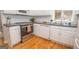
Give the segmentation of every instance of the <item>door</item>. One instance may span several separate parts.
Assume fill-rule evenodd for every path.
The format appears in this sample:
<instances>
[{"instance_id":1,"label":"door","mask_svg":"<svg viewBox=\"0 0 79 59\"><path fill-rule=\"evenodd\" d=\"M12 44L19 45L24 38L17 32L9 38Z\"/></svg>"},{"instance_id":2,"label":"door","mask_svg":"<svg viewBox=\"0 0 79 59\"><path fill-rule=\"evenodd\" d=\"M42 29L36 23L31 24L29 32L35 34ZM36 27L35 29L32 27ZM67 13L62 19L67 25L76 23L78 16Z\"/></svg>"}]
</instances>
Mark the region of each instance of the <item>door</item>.
<instances>
[{"instance_id":1,"label":"door","mask_svg":"<svg viewBox=\"0 0 79 59\"><path fill-rule=\"evenodd\" d=\"M53 42L53 40L59 42L60 42L61 33L60 29L56 28L52 26L51 25L50 34L50 38Z\"/></svg>"},{"instance_id":2,"label":"door","mask_svg":"<svg viewBox=\"0 0 79 59\"><path fill-rule=\"evenodd\" d=\"M40 24L40 30L39 34L40 32L39 36L46 39L49 39L49 25Z\"/></svg>"},{"instance_id":3,"label":"door","mask_svg":"<svg viewBox=\"0 0 79 59\"><path fill-rule=\"evenodd\" d=\"M11 14L17 14L18 11L16 10L4 10L4 13Z\"/></svg>"},{"instance_id":4,"label":"door","mask_svg":"<svg viewBox=\"0 0 79 59\"><path fill-rule=\"evenodd\" d=\"M51 15L53 14L53 11L51 10L30 10L29 13L29 15L38 16L40 16Z\"/></svg>"},{"instance_id":5,"label":"door","mask_svg":"<svg viewBox=\"0 0 79 59\"><path fill-rule=\"evenodd\" d=\"M61 40L60 41L65 44L73 46L75 37L74 32L74 31L62 30L61 33Z\"/></svg>"},{"instance_id":6,"label":"door","mask_svg":"<svg viewBox=\"0 0 79 59\"><path fill-rule=\"evenodd\" d=\"M33 33L38 36L40 33L39 34L40 30L40 24L34 24L33 27Z\"/></svg>"},{"instance_id":7,"label":"door","mask_svg":"<svg viewBox=\"0 0 79 59\"><path fill-rule=\"evenodd\" d=\"M48 25L38 24L34 24L34 34L43 38L48 39L49 39L49 26Z\"/></svg>"}]
</instances>

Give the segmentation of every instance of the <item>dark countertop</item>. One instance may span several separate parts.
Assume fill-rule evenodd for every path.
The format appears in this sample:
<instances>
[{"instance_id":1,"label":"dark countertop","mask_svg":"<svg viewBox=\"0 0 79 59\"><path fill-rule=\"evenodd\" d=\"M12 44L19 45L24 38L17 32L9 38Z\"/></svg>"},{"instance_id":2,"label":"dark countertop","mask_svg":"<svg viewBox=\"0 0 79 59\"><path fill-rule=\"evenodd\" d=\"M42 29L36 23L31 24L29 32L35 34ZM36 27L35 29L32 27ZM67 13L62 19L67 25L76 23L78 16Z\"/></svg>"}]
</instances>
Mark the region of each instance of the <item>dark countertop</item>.
<instances>
[{"instance_id":1,"label":"dark countertop","mask_svg":"<svg viewBox=\"0 0 79 59\"><path fill-rule=\"evenodd\" d=\"M30 22L20 22L18 23L7 24L4 24L4 26L10 27L14 26L18 26L27 25L32 25L34 23Z\"/></svg>"},{"instance_id":2,"label":"dark countertop","mask_svg":"<svg viewBox=\"0 0 79 59\"><path fill-rule=\"evenodd\" d=\"M37 24L41 24L48 25L55 26L66 27L77 28L77 26L67 26L63 25L59 24L61 25L57 24L59 25L55 24L45 23L40 22L42 23L38 22L34 22Z\"/></svg>"},{"instance_id":3,"label":"dark countertop","mask_svg":"<svg viewBox=\"0 0 79 59\"><path fill-rule=\"evenodd\" d=\"M33 25L34 23L39 24L49 25L53 26L57 26L66 27L77 28L77 26L71 26L59 25L60 24L56 25L58 24L53 24L40 22L33 22L35 23L29 22L20 22L18 23L6 24L3 25L9 27L15 26L19 26L26 25Z\"/></svg>"}]
</instances>

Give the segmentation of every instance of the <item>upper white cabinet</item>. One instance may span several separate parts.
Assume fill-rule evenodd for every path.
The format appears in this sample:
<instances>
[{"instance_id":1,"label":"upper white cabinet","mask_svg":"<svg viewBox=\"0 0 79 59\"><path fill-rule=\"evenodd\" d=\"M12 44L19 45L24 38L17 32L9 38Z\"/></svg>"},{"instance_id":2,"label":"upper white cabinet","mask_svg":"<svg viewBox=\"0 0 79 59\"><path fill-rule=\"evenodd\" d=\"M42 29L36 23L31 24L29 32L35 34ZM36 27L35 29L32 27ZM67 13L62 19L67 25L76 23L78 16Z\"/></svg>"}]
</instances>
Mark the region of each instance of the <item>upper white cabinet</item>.
<instances>
[{"instance_id":1,"label":"upper white cabinet","mask_svg":"<svg viewBox=\"0 0 79 59\"><path fill-rule=\"evenodd\" d=\"M54 14L53 13L53 11L51 10L6 10L2 11L3 13L8 14L18 14L23 15L36 16L46 16Z\"/></svg>"},{"instance_id":2,"label":"upper white cabinet","mask_svg":"<svg viewBox=\"0 0 79 59\"><path fill-rule=\"evenodd\" d=\"M5 14L13 14L24 15L28 15L29 11L30 10L3 10L5 11L1 11Z\"/></svg>"},{"instance_id":3,"label":"upper white cabinet","mask_svg":"<svg viewBox=\"0 0 79 59\"><path fill-rule=\"evenodd\" d=\"M44 16L53 15L53 11L51 10L30 10L29 13L29 15L34 16Z\"/></svg>"},{"instance_id":4,"label":"upper white cabinet","mask_svg":"<svg viewBox=\"0 0 79 59\"><path fill-rule=\"evenodd\" d=\"M19 12L16 10L4 10L3 13L8 14L17 14Z\"/></svg>"}]
</instances>

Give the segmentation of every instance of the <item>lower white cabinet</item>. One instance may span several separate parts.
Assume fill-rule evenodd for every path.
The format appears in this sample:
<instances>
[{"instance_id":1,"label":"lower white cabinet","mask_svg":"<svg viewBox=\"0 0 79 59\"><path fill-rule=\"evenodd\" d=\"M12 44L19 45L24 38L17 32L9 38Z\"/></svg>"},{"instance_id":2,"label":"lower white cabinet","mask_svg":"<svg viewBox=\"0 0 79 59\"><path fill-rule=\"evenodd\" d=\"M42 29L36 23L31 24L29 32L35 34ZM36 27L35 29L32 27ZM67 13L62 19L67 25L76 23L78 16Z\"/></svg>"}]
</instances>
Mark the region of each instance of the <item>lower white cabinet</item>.
<instances>
[{"instance_id":1,"label":"lower white cabinet","mask_svg":"<svg viewBox=\"0 0 79 59\"><path fill-rule=\"evenodd\" d=\"M33 33L36 35L40 35L40 24L34 24L33 27Z\"/></svg>"},{"instance_id":2,"label":"lower white cabinet","mask_svg":"<svg viewBox=\"0 0 79 59\"><path fill-rule=\"evenodd\" d=\"M34 34L43 38L50 39L51 41L55 41L61 43L61 44L65 44L71 46L75 45L74 44L75 36L76 28L64 27L50 26L52 25L47 26L49 25L38 24L34 24Z\"/></svg>"},{"instance_id":3,"label":"lower white cabinet","mask_svg":"<svg viewBox=\"0 0 79 59\"><path fill-rule=\"evenodd\" d=\"M75 31L62 30L61 31L61 38L60 42L64 43L65 44L69 44L67 45L73 46L74 45L75 37Z\"/></svg>"},{"instance_id":4,"label":"lower white cabinet","mask_svg":"<svg viewBox=\"0 0 79 59\"><path fill-rule=\"evenodd\" d=\"M40 35L38 36L45 38L45 39L49 39L49 25L46 25L40 24L40 33L39 31Z\"/></svg>"},{"instance_id":5,"label":"lower white cabinet","mask_svg":"<svg viewBox=\"0 0 79 59\"><path fill-rule=\"evenodd\" d=\"M11 42L10 41L11 46L12 46L20 42L21 40L21 35L20 30L20 26L13 26L15 27L11 27L9 28L10 34L10 40Z\"/></svg>"},{"instance_id":6,"label":"lower white cabinet","mask_svg":"<svg viewBox=\"0 0 79 59\"><path fill-rule=\"evenodd\" d=\"M56 41L59 42L60 40L61 33L59 29L56 28L56 29L52 27L51 26L50 33L50 38L52 41Z\"/></svg>"},{"instance_id":7,"label":"lower white cabinet","mask_svg":"<svg viewBox=\"0 0 79 59\"><path fill-rule=\"evenodd\" d=\"M75 35L75 29L74 28L62 27L57 27L51 26L50 34L50 38L53 42L53 40L58 42L62 44L66 44L70 46L73 46L74 45Z\"/></svg>"},{"instance_id":8,"label":"lower white cabinet","mask_svg":"<svg viewBox=\"0 0 79 59\"><path fill-rule=\"evenodd\" d=\"M16 44L20 42L21 40L21 39L20 26L17 26L7 27L6 26L2 29L4 29L4 41L5 39L10 47L11 47Z\"/></svg>"},{"instance_id":9,"label":"lower white cabinet","mask_svg":"<svg viewBox=\"0 0 79 59\"><path fill-rule=\"evenodd\" d=\"M48 39L49 39L49 26L48 25L38 24L34 24L34 34L43 38Z\"/></svg>"}]
</instances>

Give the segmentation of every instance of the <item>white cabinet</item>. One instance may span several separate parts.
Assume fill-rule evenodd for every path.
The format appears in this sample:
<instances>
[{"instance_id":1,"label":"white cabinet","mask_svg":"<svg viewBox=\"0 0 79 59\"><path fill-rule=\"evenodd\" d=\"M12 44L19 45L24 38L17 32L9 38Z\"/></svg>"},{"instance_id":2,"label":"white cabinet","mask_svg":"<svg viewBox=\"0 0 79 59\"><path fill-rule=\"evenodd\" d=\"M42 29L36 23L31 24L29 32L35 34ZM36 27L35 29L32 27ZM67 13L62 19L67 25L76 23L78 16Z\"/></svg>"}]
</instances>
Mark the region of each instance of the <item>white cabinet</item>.
<instances>
[{"instance_id":1,"label":"white cabinet","mask_svg":"<svg viewBox=\"0 0 79 59\"><path fill-rule=\"evenodd\" d=\"M4 10L3 13L6 14L12 14L23 15L29 15L29 10Z\"/></svg>"},{"instance_id":2,"label":"white cabinet","mask_svg":"<svg viewBox=\"0 0 79 59\"><path fill-rule=\"evenodd\" d=\"M51 41L55 41L61 43L62 44L66 44L70 46L73 46L75 37L76 28L62 27L53 26L49 25L38 24L34 24L34 34L43 38L50 39Z\"/></svg>"},{"instance_id":3,"label":"white cabinet","mask_svg":"<svg viewBox=\"0 0 79 59\"><path fill-rule=\"evenodd\" d=\"M8 14L17 14L18 12L18 10L4 10L3 13Z\"/></svg>"},{"instance_id":4,"label":"white cabinet","mask_svg":"<svg viewBox=\"0 0 79 59\"><path fill-rule=\"evenodd\" d=\"M10 34L10 40L11 42L10 41L11 46L12 46L20 42L21 40L21 35L20 30L20 26L13 26L15 27L11 27L9 28Z\"/></svg>"},{"instance_id":5,"label":"white cabinet","mask_svg":"<svg viewBox=\"0 0 79 59\"><path fill-rule=\"evenodd\" d=\"M20 42L21 40L21 39L20 26L16 26L8 27L4 26L3 30L4 34L4 40L6 40L6 41L10 47L11 47L16 44Z\"/></svg>"},{"instance_id":6,"label":"white cabinet","mask_svg":"<svg viewBox=\"0 0 79 59\"><path fill-rule=\"evenodd\" d=\"M49 25L40 24L40 30L39 34L40 32L40 37L42 37L48 39L49 39Z\"/></svg>"},{"instance_id":7,"label":"white cabinet","mask_svg":"<svg viewBox=\"0 0 79 59\"><path fill-rule=\"evenodd\" d=\"M59 42L60 40L60 38L61 34L60 29L56 28L52 26L51 25L50 32L50 38L53 42L53 40Z\"/></svg>"},{"instance_id":8,"label":"white cabinet","mask_svg":"<svg viewBox=\"0 0 79 59\"><path fill-rule=\"evenodd\" d=\"M23 15L36 16L44 16L53 15L53 10L3 10L3 13L8 14L12 14Z\"/></svg>"},{"instance_id":9,"label":"white cabinet","mask_svg":"<svg viewBox=\"0 0 79 59\"><path fill-rule=\"evenodd\" d=\"M44 16L49 15L53 15L53 11L51 10L30 10L29 13L29 15L34 16Z\"/></svg>"},{"instance_id":10,"label":"white cabinet","mask_svg":"<svg viewBox=\"0 0 79 59\"><path fill-rule=\"evenodd\" d=\"M58 42L62 44L66 44L70 46L73 46L75 37L76 28L72 28L64 27L59 27L51 26L50 29L51 29L50 32L50 38L53 42L53 40Z\"/></svg>"},{"instance_id":11,"label":"white cabinet","mask_svg":"<svg viewBox=\"0 0 79 59\"><path fill-rule=\"evenodd\" d=\"M40 35L40 24L34 24L33 27L33 33L36 35Z\"/></svg>"},{"instance_id":12,"label":"white cabinet","mask_svg":"<svg viewBox=\"0 0 79 59\"><path fill-rule=\"evenodd\" d=\"M75 35L74 31L62 30L61 31L61 38L60 42L65 43L63 44L67 44L73 46L74 44L75 39Z\"/></svg>"},{"instance_id":13,"label":"white cabinet","mask_svg":"<svg viewBox=\"0 0 79 59\"><path fill-rule=\"evenodd\" d=\"M49 26L48 25L38 24L34 24L34 34L43 38L48 39L49 39Z\"/></svg>"}]
</instances>

